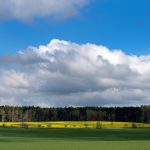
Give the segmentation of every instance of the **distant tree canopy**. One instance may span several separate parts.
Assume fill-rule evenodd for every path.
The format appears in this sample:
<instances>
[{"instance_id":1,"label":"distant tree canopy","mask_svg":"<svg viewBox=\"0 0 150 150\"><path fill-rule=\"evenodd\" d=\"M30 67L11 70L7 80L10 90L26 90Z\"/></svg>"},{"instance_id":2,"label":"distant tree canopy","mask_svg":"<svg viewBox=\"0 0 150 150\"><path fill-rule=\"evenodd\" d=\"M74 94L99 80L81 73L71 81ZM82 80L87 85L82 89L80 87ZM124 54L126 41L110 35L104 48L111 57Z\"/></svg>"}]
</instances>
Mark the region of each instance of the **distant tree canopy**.
<instances>
[{"instance_id":1,"label":"distant tree canopy","mask_svg":"<svg viewBox=\"0 0 150 150\"><path fill-rule=\"evenodd\" d=\"M132 122L139 122L150 123L150 106L132 107L76 107L56 108L43 108L31 106L29 107L18 107L4 106L0 106L0 121L5 122L18 122L39 121L111 121Z\"/></svg>"}]
</instances>

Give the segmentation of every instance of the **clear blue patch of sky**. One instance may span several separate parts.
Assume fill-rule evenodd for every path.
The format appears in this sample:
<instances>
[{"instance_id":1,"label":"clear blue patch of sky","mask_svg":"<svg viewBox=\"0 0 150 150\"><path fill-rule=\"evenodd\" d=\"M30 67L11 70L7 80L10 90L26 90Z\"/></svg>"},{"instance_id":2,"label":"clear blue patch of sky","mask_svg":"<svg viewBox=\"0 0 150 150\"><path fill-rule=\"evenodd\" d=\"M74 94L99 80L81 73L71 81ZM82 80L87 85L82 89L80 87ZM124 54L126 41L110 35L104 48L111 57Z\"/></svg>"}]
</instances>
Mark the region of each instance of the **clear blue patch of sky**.
<instances>
[{"instance_id":1,"label":"clear blue patch of sky","mask_svg":"<svg viewBox=\"0 0 150 150\"><path fill-rule=\"evenodd\" d=\"M7 21L1 20L0 23L0 54L7 54L16 53L16 51L24 49L29 46L37 46L43 44L47 44L51 39L56 38L64 40L67 40L78 43L84 43L88 42L106 46L112 49L122 49L125 53L130 54L142 55L146 54L150 54L150 10L149 8L150 4L150 0L96 0L88 5L88 6L81 10L80 15L74 18L68 20L58 21L51 20L50 18L44 19L39 19L38 21L34 21L32 24L24 23L18 21L12 20Z\"/></svg>"}]
</instances>

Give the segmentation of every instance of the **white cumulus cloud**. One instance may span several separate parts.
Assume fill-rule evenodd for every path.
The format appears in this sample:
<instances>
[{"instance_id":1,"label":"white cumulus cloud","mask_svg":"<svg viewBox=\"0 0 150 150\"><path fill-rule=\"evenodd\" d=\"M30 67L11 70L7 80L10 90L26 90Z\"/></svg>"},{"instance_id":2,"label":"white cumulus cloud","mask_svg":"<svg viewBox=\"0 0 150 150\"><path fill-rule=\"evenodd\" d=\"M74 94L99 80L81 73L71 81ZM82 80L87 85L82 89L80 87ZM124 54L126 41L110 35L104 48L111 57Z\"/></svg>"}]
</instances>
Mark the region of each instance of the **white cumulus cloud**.
<instances>
[{"instance_id":1,"label":"white cumulus cloud","mask_svg":"<svg viewBox=\"0 0 150 150\"><path fill-rule=\"evenodd\" d=\"M80 9L90 1L88 0L47 0L0 0L0 18L3 19L15 19L25 21L31 20L37 18L49 17L56 18L68 18L78 14Z\"/></svg>"},{"instance_id":2,"label":"white cumulus cloud","mask_svg":"<svg viewBox=\"0 0 150 150\"><path fill-rule=\"evenodd\" d=\"M33 105L52 106L108 106L139 105L150 104L150 55L140 56L126 54L121 50L111 50L106 47L89 43L80 45L72 42L54 39L47 45L42 45L38 47L30 47L23 51L19 51L17 54L3 57L0 57L0 104L19 105Z\"/></svg>"}]
</instances>

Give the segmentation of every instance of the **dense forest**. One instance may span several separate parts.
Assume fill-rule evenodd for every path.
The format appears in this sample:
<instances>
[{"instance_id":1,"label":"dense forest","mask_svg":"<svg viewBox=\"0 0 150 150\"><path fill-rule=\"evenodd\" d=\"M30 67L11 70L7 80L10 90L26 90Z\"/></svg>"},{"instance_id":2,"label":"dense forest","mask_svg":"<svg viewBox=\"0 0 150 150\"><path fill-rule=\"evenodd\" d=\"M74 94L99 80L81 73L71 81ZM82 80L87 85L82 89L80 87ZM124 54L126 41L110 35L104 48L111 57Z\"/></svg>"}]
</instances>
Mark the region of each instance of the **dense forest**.
<instances>
[{"instance_id":1,"label":"dense forest","mask_svg":"<svg viewBox=\"0 0 150 150\"><path fill-rule=\"evenodd\" d=\"M79 107L53 108L43 108L31 106L29 107L16 107L4 106L0 106L0 121L5 122L16 122L41 121L111 121L132 122L139 122L150 123L150 106L132 107Z\"/></svg>"}]
</instances>

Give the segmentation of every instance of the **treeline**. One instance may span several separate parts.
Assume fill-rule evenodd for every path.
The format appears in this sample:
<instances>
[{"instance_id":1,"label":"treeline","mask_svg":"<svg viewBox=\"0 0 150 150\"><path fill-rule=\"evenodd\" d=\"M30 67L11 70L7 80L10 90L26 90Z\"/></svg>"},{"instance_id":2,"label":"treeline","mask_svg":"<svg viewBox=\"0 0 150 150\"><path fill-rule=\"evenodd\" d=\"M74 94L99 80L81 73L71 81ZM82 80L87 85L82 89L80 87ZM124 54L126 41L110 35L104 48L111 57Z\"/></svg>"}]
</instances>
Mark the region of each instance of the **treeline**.
<instances>
[{"instance_id":1,"label":"treeline","mask_svg":"<svg viewBox=\"0 0 150 150\"><path fill-rule=\"evenodd\" d=\"M137 122L150 123L150 106L132 107L80 107L54 108L43 108L31 106L29 107L16 107L4 106L0 106L0 121L5 122L21 122L42 121L111 121L132 122Z\"/></svg>"}]
</instances>

